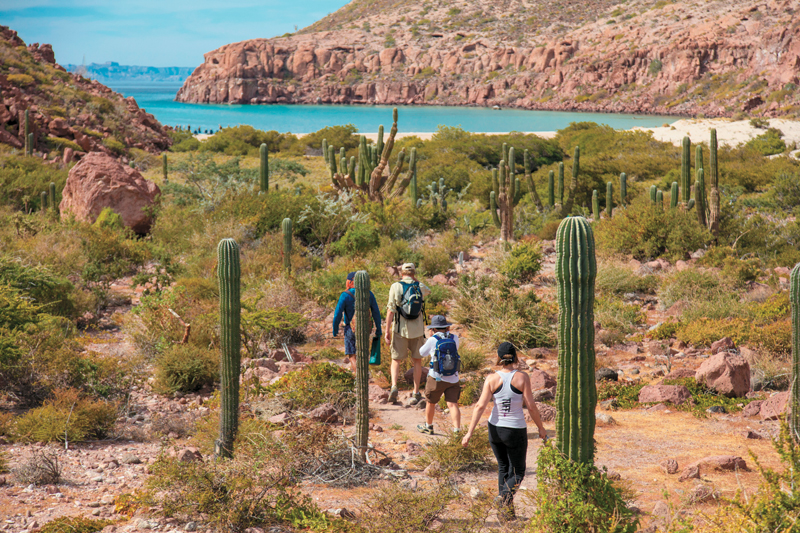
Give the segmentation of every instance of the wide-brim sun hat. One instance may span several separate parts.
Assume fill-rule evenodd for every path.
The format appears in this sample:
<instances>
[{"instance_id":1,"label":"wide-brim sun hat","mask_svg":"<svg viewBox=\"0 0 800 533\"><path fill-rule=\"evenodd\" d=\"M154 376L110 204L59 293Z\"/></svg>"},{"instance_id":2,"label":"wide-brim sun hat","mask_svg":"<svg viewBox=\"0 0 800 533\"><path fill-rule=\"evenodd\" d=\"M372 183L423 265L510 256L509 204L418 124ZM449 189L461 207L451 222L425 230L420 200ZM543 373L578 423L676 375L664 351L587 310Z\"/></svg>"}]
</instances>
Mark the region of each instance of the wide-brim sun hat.
<instances>
[{"instance_id":1,"label":"wide-brim sun hat","mask_svg":"<svg viewBox=\"0 0 800 533\"><path fill-rule=\"evenodd\" d=\"M414 263L404 263L401 267L400 271L403 272L416 272L416 268Z\"/></svg>"},{"instance_id":2,"label":"wide-brim sun hat","mask_svg":"<svg viewBox=\"0 0 800 533\"><path fill-rule=\"evenodd\" d=\"M431 324L425 327L428 329L442 329L455 325L446 321L448 320L444 316L440 315L434 315L431 319Z\"/></svg>"}]
</instances>

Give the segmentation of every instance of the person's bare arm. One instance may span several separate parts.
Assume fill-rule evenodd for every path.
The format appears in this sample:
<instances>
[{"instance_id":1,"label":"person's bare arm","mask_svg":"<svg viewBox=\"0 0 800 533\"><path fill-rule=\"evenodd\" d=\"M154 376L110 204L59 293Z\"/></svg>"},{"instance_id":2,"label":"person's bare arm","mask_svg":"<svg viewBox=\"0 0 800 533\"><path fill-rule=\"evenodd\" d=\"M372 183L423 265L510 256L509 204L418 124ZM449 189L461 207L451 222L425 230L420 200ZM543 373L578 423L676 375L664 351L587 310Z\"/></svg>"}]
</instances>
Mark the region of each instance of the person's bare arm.
<instances>
[{"instance_id":1,"label":"person's bare arm","mask_svg":"<svg viewBox=\"0 0 800 533\"><path fill-rule=\"evenodd\" d=\"M384 338L387 345L391 345L391 340L393 328L394 321L394 317L395 311L388 311L386 321L384 325Z\"/></svg>"},{"instance_id":2,"label":"person's bare arm","mask_svg":"<svg viewBox=\"0 0 800 533\"><path fill-rule=\"evenodd\" d=\"M491 375L485 381L481 396L478 401L473 412L469 428L462 440L462 445L466 447L481 417L492 398L493 394L491 382L492 382Z\"/></svg>"},{"instance_id":3,"label":"person's bare arm","mask_svg":"<svg viewBox=\"0 0 800 533\"><path fill-rule=\"evenodd\" d=\"M520 372L521 376L523 379L523 398L527 406L532 419L537 426L540 438L546 440L547 435L542 423L540 414L533 398L531 385L529 376L525 373Z\"/></svg>"}]
</instances>

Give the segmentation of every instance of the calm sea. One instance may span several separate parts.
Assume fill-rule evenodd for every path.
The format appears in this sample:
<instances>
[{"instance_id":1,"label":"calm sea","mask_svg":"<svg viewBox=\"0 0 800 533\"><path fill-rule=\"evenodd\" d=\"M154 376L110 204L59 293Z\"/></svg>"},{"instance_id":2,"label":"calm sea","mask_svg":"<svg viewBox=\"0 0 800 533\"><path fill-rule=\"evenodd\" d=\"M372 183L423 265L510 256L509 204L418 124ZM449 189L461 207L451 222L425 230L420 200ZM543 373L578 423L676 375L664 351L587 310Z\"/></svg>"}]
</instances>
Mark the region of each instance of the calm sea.
<instances>
[{"instance_id":1,"label":"calm sea","mask_svg":"<svg viewBox=\"0 0 800 533\"><path fill-rule=\"evenodd\" d=\"M391 106L335 105L237 105L191 104L175 102L174 97L181 85L160 83L144 84L108 84L115 90L126 96L133 96L141 107L152 114L163 124L174 126L191 125L192 129L215 130L221 126L225 127L246 124L262 130L276 130L280 132L307 133L316 131L326 126L353 124L362 132L375 132L381 123L388 127L391 122ZM567 127L571 122L590 121L608 125L617 129L629 129L636 126L651 127L673 122L679 117L638 115L519 110L513 109L493 110L489 108L470 107L420 106L399 106L399 131L404 132L435 132L439 125L458 126L470 132L553 131Z\"/></svg>"}]
</instances>

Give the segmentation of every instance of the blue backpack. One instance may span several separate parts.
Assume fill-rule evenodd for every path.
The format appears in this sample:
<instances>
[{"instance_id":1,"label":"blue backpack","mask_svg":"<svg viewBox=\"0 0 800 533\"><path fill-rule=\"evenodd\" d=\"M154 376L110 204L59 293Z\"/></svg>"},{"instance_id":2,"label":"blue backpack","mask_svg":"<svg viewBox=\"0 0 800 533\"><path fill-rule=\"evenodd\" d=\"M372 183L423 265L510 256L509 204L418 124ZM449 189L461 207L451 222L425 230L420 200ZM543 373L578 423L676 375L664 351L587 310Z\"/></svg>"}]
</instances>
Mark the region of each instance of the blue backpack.
<instances>
[{"instance_id":1,"label":"blue backpack","mask_svg":"<svg viewBox=\"0 0 800 533\"><path fill-rule=\"evenodd\" d=\"M437 341L434 353L435 361L432 358L431 365L432 369L442 376L452 376L459 372L460 366L460 358L454 337L449 333L436 333L435 337Z\"/></svg>"}]
</instances>

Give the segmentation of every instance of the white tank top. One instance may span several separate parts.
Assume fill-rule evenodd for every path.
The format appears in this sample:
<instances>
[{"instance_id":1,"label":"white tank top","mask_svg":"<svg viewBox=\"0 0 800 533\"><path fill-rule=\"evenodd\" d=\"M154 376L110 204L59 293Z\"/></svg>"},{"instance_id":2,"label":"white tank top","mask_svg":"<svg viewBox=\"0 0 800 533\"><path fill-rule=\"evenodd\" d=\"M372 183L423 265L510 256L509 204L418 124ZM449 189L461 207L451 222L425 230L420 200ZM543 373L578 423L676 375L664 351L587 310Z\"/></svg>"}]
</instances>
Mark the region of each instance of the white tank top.
<instances>
[{"instance_id":1,"label":"white tank top","mask_svg":"<svg viewBox=\"0 0 800 533\"><path fill-rule=\"evenodd\" d=\"M488 422L498 427L515 428L526 428L527 424L524 414L523 405L524 407L523 395L512 390L511 380L517 371L515 370L511 372L496 372L502 378L502 385L498 392L494 392L494 405Z\"/></svg>"}]
</instances>

